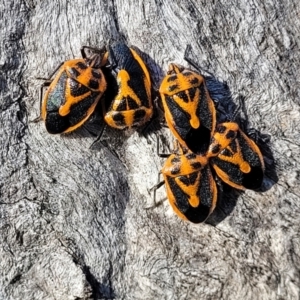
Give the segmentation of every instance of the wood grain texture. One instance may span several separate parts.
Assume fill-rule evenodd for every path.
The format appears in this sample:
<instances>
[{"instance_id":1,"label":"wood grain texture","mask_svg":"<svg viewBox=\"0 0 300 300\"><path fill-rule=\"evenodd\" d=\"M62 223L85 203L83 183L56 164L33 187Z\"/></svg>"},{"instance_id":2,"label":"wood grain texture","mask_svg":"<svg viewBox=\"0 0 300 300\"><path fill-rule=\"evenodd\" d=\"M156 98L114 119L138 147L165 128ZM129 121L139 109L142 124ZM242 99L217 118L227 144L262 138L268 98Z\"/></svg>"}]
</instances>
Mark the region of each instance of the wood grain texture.
<instances>
[{"instance_id":1,"label":"wood grain texture","mask_svg":"<svg viewBox=\"0 0 300 300\"><path fill-rule=\"evenodd\" d=\"M299 55L300 10L298 1L266 1L252 0L190 1L135 0L127 1L65 1L7 0L0 2L0 159L0 299L246 299L298 299L300 292L300 241L299 234L300 212L300 160ZM110 40L116 40L122 37L149 55L150 68L157 87L170 61L186 65L183 56L187 43L192 45L192 57L203 68L214 74L215 78L207 78L212 97L226 108L241 95L245 96L245 106L250 127L270 136L270 144L260 142L267 166L262 192L247 191L241 194L228 189L215 213L206 224L195 225L179 220L166 201L154 208L150 189L155 183L163 162L156 154L156 136L160 136L164 152L172 149L172 139L167 129L161 129L144 137L135 132L129 134L110 129L105 131L108 148L98 146L90 149L94 136L79 133L57 136L47 134L43 124L29 122L39 115L39 77L47 77L57 65L63 61L80 56L80 47L86 45L98 47ZM161 188L158 198L165 198L165 189ZM229 89L224 95L224 81Z\"/></svg>"}]
</instances>

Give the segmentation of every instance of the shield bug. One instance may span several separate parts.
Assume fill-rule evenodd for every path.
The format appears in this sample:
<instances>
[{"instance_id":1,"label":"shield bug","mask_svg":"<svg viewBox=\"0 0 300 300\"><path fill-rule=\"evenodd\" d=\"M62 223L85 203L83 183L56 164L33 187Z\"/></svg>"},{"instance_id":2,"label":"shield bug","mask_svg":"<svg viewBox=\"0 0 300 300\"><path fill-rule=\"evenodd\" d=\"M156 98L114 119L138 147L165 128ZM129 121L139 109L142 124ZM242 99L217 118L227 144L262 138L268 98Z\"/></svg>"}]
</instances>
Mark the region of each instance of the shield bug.
<instances>
[{"instance_id":1,"label":"shield bug","mask_svg":"<svg viewBox=\"0 0 300 300\"><path fill-rule=\"evenodd\" d=\"M151 79L146 65L140 56L137 51L123 43L116 43L108 46L108 66L110 69L113 76L108 82L108 89L106 98L108 98L103 108L105 122L110 126L118 129L122 129L141 126L142 125L149 121L153 113L153 107L151 95Z\"/></svg>"},{"instance_id":2,"label":"shield bug","mask_svg":"<svg viewBox=\"0 0 300 300\"><path fill-rule=\"evenodd\" d=\"M173 63L169 65L169 69L161 84L159 89L165 114L165 118L168 126L178 141L193 152L197 154L204 154L208 149L211 137L215 127L216 121L216 110L213 102L206 87L205 80L203 76L182 66Z\"/></svg>"},{"instance_id":3,"label":"shield bug","mask_svg":"<svg viewBox=\"0 0 300 300\"><path fill-rule=\"evenodd\" d=\"M96 106L106 89L106 81L101 68L104 63L103 57L105 52L98 49L99 53L93 53L88 59L84 51L87 47L83 47L81 51L83 58L66 61L59 66L45 83L41 86L41 119L45 120L45 125L48 132L54 134L71 132L81 126L91 115L94 111ZM42 101L43 89L46 85L48 88ZM56 72L56 75L52 81L51 78Z\"/></svg>"},{"instance_id":4,"label":"shield bug","mask_svg":"<svg viewBox=\"0 0 300 300\"><path fill-rule=\"evenodd\" d=\"M224 182L233 187L239 189L257 189L261 186L263 179L265 166L264 165L263 157L258 147L253 140L248 137L239 127L237 123L231 122L226 122L217 125L211 141L207 156L216 173Z\"/></svg>"},{"instance_id":5,"label":"shield bug","mask_svg":"<svg viewBox=\"0 0 300 300\"><path fill-rule=\"evenodd\" d=\"M178 145L179 146L179 150L169 156L164 165L161 172L165 180L153 188L155 189L159 188L164 183L166 186L167 197L173 209L178 216L183 219L195 223L200 223L205 221L215 208L218 194L217 186L213 177L207 157L203 155L197 155L186 148Z\"/></svg>"}]
</instances>

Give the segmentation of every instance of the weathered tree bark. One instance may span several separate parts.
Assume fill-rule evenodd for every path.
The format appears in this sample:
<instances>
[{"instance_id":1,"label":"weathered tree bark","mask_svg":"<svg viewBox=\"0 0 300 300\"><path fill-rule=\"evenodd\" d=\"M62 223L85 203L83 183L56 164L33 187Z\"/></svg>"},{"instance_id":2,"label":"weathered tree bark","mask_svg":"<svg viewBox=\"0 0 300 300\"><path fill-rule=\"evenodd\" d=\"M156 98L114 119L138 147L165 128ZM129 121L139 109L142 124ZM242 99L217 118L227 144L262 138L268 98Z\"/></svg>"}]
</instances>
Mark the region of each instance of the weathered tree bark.
<instances>
[{"instance_id":1,"label":"weathered tree bark","mask_svg":"<svg viewBox=\"0 0 300 300\"><path fill-rule=\"evenodd\" d=\"M0 0L0 163L0 299L300 299L300 240L299 236L300 208L299 195L300 153L299 62L300 9L298 1L222 1L157 1L72 1ZM222 90L216 89L216 82L227 83L234 101L240 95L244 95L249 125L270 136L270 144L260 142L267 168L262 191L239 193L227 189L214 214L205 224L196 225L182 221L175 215L167 201L153 208L152 194L148 191L157 181L157 174L164 162L156 155L156 136L161 137L165 152L172 149L172 139L167 129L161 129L144 137L135 132L130 135L111 129L106 129L107 148L99 146L89 149L95 137L76 132L69 135L49 135L42 123L29 122L39 115L39 77L48 77L60 62L80 56L80 47L84 45L98 47L110 40L116 40L121 37L150 56L150 68L157 87L169 63L174 61L187 66L182 57L187 44L191 44L194 58L200 66L214 74L216 78L209 86L215 101L223 102ZM165 198L165 189L161 188L158 199Z\"/></svg>"}]
</instances>

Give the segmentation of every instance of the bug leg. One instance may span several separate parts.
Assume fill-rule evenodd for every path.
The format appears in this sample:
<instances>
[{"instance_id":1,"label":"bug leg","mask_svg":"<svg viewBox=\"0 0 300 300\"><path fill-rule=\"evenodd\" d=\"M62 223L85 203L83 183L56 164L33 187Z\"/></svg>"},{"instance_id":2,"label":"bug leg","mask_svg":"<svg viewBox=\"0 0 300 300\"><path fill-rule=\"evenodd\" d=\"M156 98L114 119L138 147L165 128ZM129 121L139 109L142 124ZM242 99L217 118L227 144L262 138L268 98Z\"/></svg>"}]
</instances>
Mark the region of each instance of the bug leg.
<instances>
[{"instance_id":1,"label":"bug leg","mask_svg":"<svg viewBox=\"0 0 300 300\"><path fill-rule=\"evenodd\" d=\"M106 46L104 46L100 48L93 47L87 46L82 46L80 50L83 59L87 58L87 55L85 51L87 48L90 52L91 51L95 53L104 54L106 51Z\"/></svg>"},{"instance_id":2,"label":"bug leg","mask_svg":"<svg viewBox=\"0 0 300 300\"><path fill-rule=\"evenodd\" d=\"M59 70L64 63L65 62L61 62L52 72L49 76L48 78L38 77L35 78L38 80L43 80L47 82L50 82L51 84L52 80L51 79L55 73Z\"/></svg>"},{"instance_id":3,"label":"bug leg","mask_svg":"<svg viewBox=\"0 0 300 300\"><path fill-rule=\"evenodd\" d=\"M160 153L159 145L160 145L159 141L159 137L157 136L156 135L157 139L157 155L162 158L167 158L172 154L168 153Z\"/></svg>"},{"instance_id":4,"label":"bug leg","mask_svg":"<svg viewBox=\"0 0 300 300\"><path fill-rule=\"evenodd\" d=\"M162 202L166 199L160 200L158 203L156 200L156 192L159 188L165 184L165 181L160 181L160 176L161 172L159 172L158 175L158 179L157 184L153 186L153 187L149 189L149 193L153 192L153 206L147 207L147 209L153 208L158 206L158 205L162 204Z\"/></svg>"},{"instance_id":5,"label":"bug leg","mask_svg":"<svg viewBox=\"0 0 300 300\"><path fill-rule=\"evenodd\" d=\"M248 128L246 132L249 137L257 144L262 144L260 143L266 144L270 142L271 138L272 137L268 134L263 134L259 132L259 131L254 128Z\"/></svg>"},{"instance_id":6,"label":"bug leg","mask_svg":"<svg viewBox=\"0 0 300 300\"><path fill-rule=\"evenodd\" d=\"M82 46L80 50L82 57L82 58L86 60L87 64L91 65L93 67L99 67L99 68L104 66L107 65L108 58L108 54L106 48L106 46L100 47L102 48L98 48L87 46ZM91 53L92 51L92 54L87 55L86 50L88 49Z\"/></svg>"},{"instance_id":7,"label":"bug leg","mask_svg":"<svg viewBox=\"0 0 300 300\"><path fill-rule=\"evenodd\" d=\"M201 73L203 73L203 71L208 74L212 77L215 77L212 73L205 69L201 67L193 60L189 56L190 51L191 53L191 46L192 45L188 44L185 50L184 56L184 60L185 60L197 70Z\"/></svg>"},{"instance_id":8,"label":"bug leg","mask_svg":"<svg viewBox=\"0 0 300 300\"><path fill-rule=\"evenodd\" d=\"M244 122L242 122L241 126L243 127L241 128L256 144L260 141L264 143L268 143L270 140L270 135L266 134L262 134L254 128L248 128L248 124L247 119L248 121L248 116L247 111L245 105L245 97L243 96L239 96L238 99L238 103L236 108L232 114L231 120L235 121L240 110L243 112L245 118Z\"/></svg>"},{"instance_id":9,"label":"bug leg","mask_svg":"<svg viewBox=\"0 0 300 300\"><path fill-rule=\"evenodd\" d=\"M54 69L48 78L40 77L36 77L37 80L42 80L44 81L42 85L40 87L40 93L39 97L40 105L40 116L29 122L33 122L35 123L40 121L41 120L42 120L41 114L42 108L42 104L44 92L44 88L47 87L49 87L52 82L52 79L51 79L55 73L59 70L64 63L65 62L62 62Z\"/></svg>"},{"instance_id":10,"label":"bug leg","mask_svg":"<svg viewBox=\"0 0 300 300\"><path fill-rule=\"evenodd\" d=\"M149 193L153 192L153 200L154 206L149 207L147 208L155 207L161 204L165 199L162 200L158 202L156 200L156 192L159 188L165 184L165 182L163 179L161 182L160 178L161 172L160 173L159 171L158 176L157 184L150 188ZM171 154L160 153L159 146L159 139L157 135L157 155L160 157L166 158L170 156Z\"/></svg>"},{"instance_id":11,"label":"bug leg","mask_svg":"<svg viewBox=\"0 0 300 300\"><path fill-rule=\"evenodd\" d=\"M240 112L241 109L243 113L244 113L246 121L248 118L247 113L245 107L245 101L244 103L245 97L240 95L237 100L238 102L236 107L233 112L229 118L230 120L234 122L237 118Z\"/></svg>"},{"instance_id":12,"label":"bug leg","mask_svg":"<svg viewBox=\"0 0 300 300\"><path fill-rule=\"evenodd\" d=\"M103 146L105 145L101 142L101 138L105 129L106 125L104 125L100 131L97 137L93 142L90 147L91 149L97 142L98 144L99 140L102 145Z\"/></svg>"},{"instance_id":13,"label":"bug leg","mask_svg":"<svg viewBox=\"0 0 300 300\"><path fill-rule=\"evenodd\" d=\"M52 81L53 80L46 79L46 80L40 87L39 99L40 105L40 115L38 117L31 121L30 122L36 123L42 120L41 114L42 110L42 104L44 92L44 89L50 85ZM38 79L40 79L39 77Z\"/></svg>"}]
</instances>

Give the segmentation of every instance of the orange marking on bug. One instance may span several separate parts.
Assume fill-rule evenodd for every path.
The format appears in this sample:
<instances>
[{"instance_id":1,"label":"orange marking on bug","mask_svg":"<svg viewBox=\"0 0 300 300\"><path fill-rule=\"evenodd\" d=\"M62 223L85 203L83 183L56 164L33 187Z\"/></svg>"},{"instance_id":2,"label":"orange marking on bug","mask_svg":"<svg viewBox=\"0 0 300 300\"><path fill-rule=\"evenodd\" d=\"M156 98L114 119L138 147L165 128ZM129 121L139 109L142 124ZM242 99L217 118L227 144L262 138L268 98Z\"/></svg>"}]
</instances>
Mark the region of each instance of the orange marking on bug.
<instances>
[{"instance_id":1,"label":"orange marking on bug","mask_svg":"<svg viewBox=\"0 0 300 300\"><path fill-rule=\"evenodd\" d=\"M200 121L197 115L196 115L198 104L199 106L200 95L200 91L201 90L197 89L193 98L191 98L191 96L188 91L189 90L185 91L186 96L188 100L187 102L185 101L179 96L175 94L173 96L174 101L185 111L189 114L190 118L190 123L193 128L198 128L200 125Z\"/></svg>"},{"instance_id":2,"label":"orange marking on bug","mask_svg":"<svg viewBox=\"0 0 300 300\"><path fill-rule=\"evenodd\" d=\"M93 103L87 110L88 111L82 113L83 120L82 118L77 124L72 125L66 129L59 131L59 126L57 133L65 133L74 130L82 125L90 116L93 112L103 93L106 89L106 81L100 68L93 68L94 61L99 61L100 57L96 55L95 58L90 61L89 60L90 66L87 59L76 59L67 61L60 67L45 94L42 102L41 113L42 120L46 120L47 116L47 106L50 93L58 93L58 97L60 97L64 100L63 104L59 106L57 104L57 113L62 117L67 117L72 109L72 105L78 103L91 95L91 91L98 92ZM72 86L71 80L77 81L78 85L77 89L84 85L89 91L83 94L74 97L71 92ZM57 90L57 85L64 72L67 77L65 84L65 90L63 91ZM96 88L90 86L92 82ZM56 104L54 102L53 107L55 108ZM93 73L96 74L94 77Z\"/></svg>"},{"instance_id":3,"label":"orange marking on bug","mask_svg":"<svg viewBox=\"0 0 300 300\"><path fill-rule=\"evenodd\" d=\"M210 137L213 133L216 125L216 112L215 107L206 87L204 77L197 73L176 64L170 64L167 74L163 79L159 89L165 114L165 118L168 126L177 139L178 139L183 146L186 146L191 142L185 141L185 133L179 131L181 118L176 115L173 115L172 107L169 107L168 101L174 101L180 109L186 113L189 119L183 122L189 122L190 130L194 129L198 130L202 125L210 131ZM203 105L206 106L210 114L203 115L203 110L199 112L199 107ZM185 129L188 124L184 124ZM203 103L199 101L205 101Z\"/></svg>"},{"instance_id":4,"label":"orange marking on bug","mask_svg":"<svg viewBox=\"0 0 300 300\"><path fill-rule=\"evenodd\" d=\"M202 168L208 163L208 161L207 157L198 155L194 158L190 159L188 159L186 155L180 154L173 154L169 156L169 157L166 161L164 166L162 170L162 173L172 177L176 177L178 176L190 174L200 170ZM175 175L174 176L172 170L177 167L180 171ZM192 166L196 164L194 163L199 163L200 168L196 168ZM177 162L174 162L174 158L178 158L179 157L181 159ZM187 153L191 153L190 151Z\"/></svg>"},{"instance_id":5,"label":"orange marking on bug","mask_svg":"<svg viewBox=\"0 0 300 300\"><path fill-rule=\"evenodd\" d=\"M222 155L222 150L218 156L218 157L224 161L237 165L243 173L249 173L251 170L251 168L248 162L244 160L240 147L237 140L233 141L236 143L237 150L234 154L234 152L230 146L226 148L232 153L232 156L229 157L229 156Z\"/></svg>"},{"instance_id":6,"label":"orange marking on bug","mask_svg":"<svg viewBox=\"0 0 300 300\"><path fill-rule=\"evenodd\" d=\"M86 117L79 122L74 125L69 127L64 133L67 133L73 131L78 128L80 127L87 121L94 111L102 95L103 94L99 94L97 97L97 98L93 104L90 107L87 111L86 113Z\"/></svg>"},{"instance_id":7,"label":"orange marking on bug","mask_svg":"<svg viewBox=\"0 0 300 300\"><path fill-rule=\"evenodd\" d=\"M236 138L236 135L239 130L239 127L237 123L231 122L227 122L219 124L218 124L211 140L211 143L209 147L207 155L208 155L208 158L216 156L223 150L228 147L231 142ZM225 127L225 131L222 133L217 131L219 126ZM226 136L230 130L234 133L230 138ZM219 151L214 153L213 149L217 149L215 148L219 147Z\"/></svg>"},{"instance_id":8,"label":"orange marking on bug","mask_svg":"<svg viewBox=\"0 0 300 300\"><path fill-rule=\"evenodd\" d=\"M264 171L264 163L262 155L258 147L255 142L245 135L239 127L237 123L231 122L227 122L218 125L212 139L212 143L208 152L208 158L217 157L218 160L226 162L235 166L242 174L232 175L227 174L227 171L232 167L224 165L222 168L216 164L212 163L212 165L219 177L225 182L235 188L244 190L246 188L239 183L236 183L242 181L244 185L249 185L249 181L251 181L251 177L247 178L246 174L251 174L252 167L261 168L262 174ZM248 161L247 153L250 149L256 157L258 155L259 163L256 158L253 166L251 160ZM254 181L259 178L253 178ZM249 148L246 152L247 146Z\"/></svg>"},{"instance_id":9,"label":"orange marking on bug","mask_svg":"<svg viewBox=\"0 0 300 300\"><path fill-rule=\"evenodd\" d=\"M121 102L126 101L126 108L129 109L128 101L126 99L128 96L134 100L138 106L141 106L141 101L137 96L133 89L128 85L128 81L130 80L130 76L126 70L120 70L117 76L117 80L119 87L119 92L114 101L112 109L116 111Z\"/></svg>"},{"instance_id":10,"label":"orange marking on bug","mask_svg":"<svg viewBox=\"0 0 300 300\"><path fill-rule=\"evenodd\" d=\"M185 194L188 195L189 200L189 204L193 207L198 207L200 204L200 200L197 194L201 183L201 169L208 164L207 157L198 155L192 158L188 158L187 156L182 153L186 151L181 148L180 149L177 154L172 154L167 160L162 170L162 175L167 176L174 177L176 183ZM175 175L172 171L177 168L179 170ZM196 178L193 178L193 180L190 180L190 176L196 175ZM185 182L182 182L181 177L185 177ZM175 162L176 157L180 161ZM177 215L179 210L175 209ZM198 162L199 167L195 167ZM176 207L175 203L172 208ZM178 215L182 217L182 213ZM188 181L188 184L184 183ZM186 153L191 153L190 151Z\"/></svg>"},{"instance_id":11,"label":"orange marking on bug","mask_svg":"<svg viewBox=\"0 0 300 300\"><path fill-rule=\"evenodd\" d=\"M198 170L197 172L197 177L194 183L194 184L185 185L180 179L180 177L176 177L175 180L175 181L182 191L187 194L189 198L189 202L192 207L198 207L200 203L200 200L198 195L197 194L198 189L199 191L200 179L200 174L201 174Z\"/></svg>"},{"instance_id":12,"label":"orange marking on bug","mask_svg":"<svg viewBox=\"0 0 300 300\"><path fill-rule=\"evenodd\" d=\"M85 99L87 97L91 95L91 91L89 91L86 93L76 97L72 96L71 93L70 85L68 84L69 80L68 78L67 82L65 94L65 97L66 101L64 105L60 106L59 110L59 114L62 116L66 116L70 113L72 105L74 105Z\"/></svg>"},{"instance_id":13,"label":"orange marking on bug","mask_svg":"<svg viewBox=\"0 0 300 300\"><path fill-rule=\"evenodd\" d=\"M117 75L118 93L113 100L111 107L107 112L104 105L103 108L105 113L104 118L108 125L115 128L120 129L130 128L134 126L140 126L147 122L152 116L153 112L153 108L151 94L151 81L149 73L145 64L135 50L129 48L135 62L133 63L138 63L141 69L140 74L130 73L130 66L128 70L123 69L119 70ZM134 89L139 87L130 87L129 82L132 76L143 82L142 88L145 89L146 99L140 99ZM144 111L144 115L137 117L137 111ZM115 121L114 116L116 116L119 115L119 121ZM147 106L141 103L147 102ZM124 108L120 112L120 106ZM132 105L134 101L136 105Z\"/></svg>"},{"instance_id":14,"label":"orange marking on bug","mask_svg":"<svg viewBox=\"0 0 300 300\"><path fill-rule=\"evenodd\" d=\"M131 48L130 49L130 50L134 57L138 62L143 71L144 75L145 73L144 85L147 90L148 97L151 98L151 90L150 85L151 87L151 81L149 72L145 64L141 58L137 53L136 51Z\"/></svg>"},{"instance_id":15,"label":"orange marking on bug","mask_svg":"<svg viewBox=\"0 0 300 300\"><path fill-rule=\"evenodd\" d=\"M191 158L186 158L188 157L180 153L180 149L177 154L172 154L167 160L162 170L163 175L166 183L166 188L167 196L171 206L174 211L180 218L184 220L188 220L187 216L179 210L177 204L177 200L170 186L169 186L167 178L169 177L173 177L177 185L183 192L187 196L189 205L194 208L200 207L201 203L201 199L198 194L199 188L202 183L201 180L202 171L203 167L207 166L207 158L203 156L198 156ZM213 211L215 209L217 201L217 195L218 193L216 184L213 178L211 173L210 173L209 181L208 192L211 196L211 206L209 207L209 211L205 219L201 220L203 223ZM172 169L181 169L178 173L172 175ZM198 162L201 164L198 168L193 167L193 165ZM196 178L191 179L189 183L188 178L195 175L196 173ZM178 157L179 161L173 160ZM183 182L182 177L185 177L184 182ZM191 153L190 151L186 153ZM188 184L183 183L188 182Z\"/></svg>"},{"instance_id":16,"label":"orange marking on bug","mask_svg":"<svg viewBox=\"0 0 300 300\"><path fill-rule=\"evenodd\" d=\"M204 80L203 76L185 68L181 66L172 63L169 65L169 69L167 74L164 78L161 84L159 91L160 93L165 94L171 96L178 93L178 92L185 91L191 88L196 87L196 88L200 86L201 84L205 83ZM172 77L175 76L177 77L170 83L170 77ZM170 89L171 86L174 86L174 88Z\"/></svg>"},{"instance_id":17,"label":"orange marking on bug","mask_svg":"<svg viewBox=\"0 0 300 300\"><path fill-rule=\"evenodd\" d=\"M74 79L78 82L87 87L91 90L101 92L103 93L106 90L107 84L103 74L100 68L95 70L100 73L101 77L102 78L95 78L92 73L93 67L92 69L89 65L85 70L80 69L77 65L73 66L69 66L65 69L69 77ZM71 75L71 74L70 68L75 68L79 73L79 75L75 77ZM93 80L98 83L98 87L94 88L90 87L90 80Z\"/></svg>"}]
</instances>

